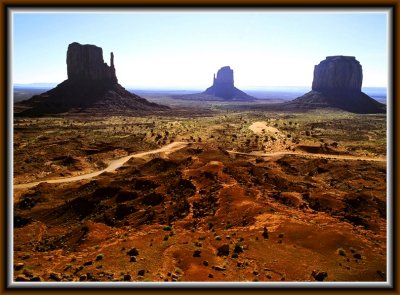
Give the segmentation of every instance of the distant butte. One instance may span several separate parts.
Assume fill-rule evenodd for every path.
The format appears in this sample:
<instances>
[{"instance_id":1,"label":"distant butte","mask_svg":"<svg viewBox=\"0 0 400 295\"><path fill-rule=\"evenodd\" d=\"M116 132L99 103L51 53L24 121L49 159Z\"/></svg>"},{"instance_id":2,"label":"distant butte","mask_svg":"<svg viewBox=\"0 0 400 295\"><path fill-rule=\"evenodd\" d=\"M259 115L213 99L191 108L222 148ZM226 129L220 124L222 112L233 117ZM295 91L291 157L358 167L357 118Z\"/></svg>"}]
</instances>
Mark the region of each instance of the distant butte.
<instances>
[{"instance_id":1,"label":"distant butte","mask_svg":"<svg viewBox=\"0 0 400 295\"><path fill-rule=\"evenodd\" d=\"M110 67L104 62L102 48L92 45L84 45L74 42L68 46L66 63L68 78L54 88L44 93L34 96L26 101L16 104L17 116L37 116L69 112L119 113L130 111L155 111L168 109L168 107L152 103L143 98L128 91L118 83L116 72L114 65L114 54L111 52L110 63Z\"/></svg>"},{"instance_id":2,"label":"distant butte","mask_svg":"<svg viewBox=\"0 0 400 295\"><path fill-rule=\"evenodd\" d=\"M315 66L312 86L312 90L304 95L295 99L290 102L282 104L284 108L296 109L298 110L322 108L336 108L355 113L386 113L386 106L376 101L361 91L362 82L363 76L361 64L357 61L355 57L349 56L340 56L329 56L324 60Z\"/></svg>"},{"instance_id":3,"label":"distant butte","mask_svg":"<svg viewBox=\"0 0 400 295\"><path fill-rule=\"evenodd\" d=\"M234 85L234 74L232 69L228 66L224 66L218 70L216 77L214 73L213 84L211 87L207 88L204 94L210 95L221 98L225 100L254 100L255 98L238 89Z\"/></svg>"}]
</instances>

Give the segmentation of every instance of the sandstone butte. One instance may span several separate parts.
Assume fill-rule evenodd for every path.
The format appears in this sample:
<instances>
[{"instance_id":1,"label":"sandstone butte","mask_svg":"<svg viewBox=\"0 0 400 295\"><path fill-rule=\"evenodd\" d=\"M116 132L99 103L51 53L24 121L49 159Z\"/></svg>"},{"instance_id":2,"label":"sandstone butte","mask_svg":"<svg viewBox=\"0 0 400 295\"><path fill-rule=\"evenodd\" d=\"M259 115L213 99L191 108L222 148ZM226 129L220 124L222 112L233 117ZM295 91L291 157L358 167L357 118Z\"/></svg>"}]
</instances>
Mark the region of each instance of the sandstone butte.
<instances>
[{"instance_id":1,"label":"sandstone butte","mask_svg":"<svg viewBox=\"0 0 400 295\"><path fill-rule=\"evenodd\" d=\"M15 105L22 111L16 113L17 116L41 116L41 115L62 113L71 111L97 113L114 113L134 111L155 111L168 109L168 107L152 103L141 97L128 91L118 83L114 61L114 55L111 51L110 58L110 65L104 62L102 48L92 45L84 45L74 42L69 45L66 58L68 79L64 81L52 89L39 95L34 96L28 100Z\"/></svg>"},{"instance_id":2,"label":"sandstone butte","mask_svg":"<svg viewBox=\"0 0 400 295\"><path fill-rule=\"evenodd\" d=\"M251 96L240 90L234 86L234 74L232 69L228 66L224 66L218 70L217 75L213 77L213 85L205 90L204 93L205 94L211 95L222 98L225 100L254 100L255 98Z\"/></svg>"},{"instance_id":3,"label":"sandstone butte","mask_svg":"<svg viewBox=\"0 0 400 295\"><path fill-rule=\"evenodd\" d=\"M305 109L325 108L329 107L336 108L355 113L386 113L386 106L380 103L361 91L363 77L362 66L353 56L340 56L329 56L314 67L314 72L312 86L312 90L304 95L290 102L283 104L283 108L288 108L300 110Z\"/></svg>"}]
</instances>

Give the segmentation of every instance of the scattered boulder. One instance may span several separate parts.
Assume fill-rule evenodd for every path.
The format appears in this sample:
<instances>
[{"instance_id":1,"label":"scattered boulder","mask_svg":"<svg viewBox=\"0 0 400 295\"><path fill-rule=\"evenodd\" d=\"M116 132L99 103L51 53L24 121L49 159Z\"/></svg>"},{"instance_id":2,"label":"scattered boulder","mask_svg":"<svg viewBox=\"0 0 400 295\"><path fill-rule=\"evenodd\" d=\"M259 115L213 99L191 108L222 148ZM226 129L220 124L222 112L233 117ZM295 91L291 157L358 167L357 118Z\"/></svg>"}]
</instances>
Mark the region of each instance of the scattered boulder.
<instances>
[{"instance_id":1,"label":"scattered boulder","mask_svg":"<svg viewBox=\"0 0 400 295\"><path fill-rule=\"evenodd\" d=\"M229 248L229 244L225 244L217 248L217 256L228 256L229 254L230 249Z\"/></svg>"},{"instance_id":2,"label":"scattered boulder","mask_svg":"<svg viewBox=\"0 0 400 295\"><path fill-rule=\"evenodd\" d=\"M61 279L59 275L60 274L54 273L50 273L49 278L50 280L57 281L61 281Z\"/></svg>"},{"instance_id":3,"label":"scattered boulder","mask_svg":"<svg viewBox=\"0 0 400 295\"><path fill-rule=\"evenodd\" d=\"M313 270L312 275L316 281L324 281L327 277L328 276L327 272L320 272L314 271Z\"/></svg>"},{"instance_id":4,"label":"scattered boulder","mask_svg":"<svg viewBox=\"0 0 400 295\"><path fill-rule=\"evenodd\" d=\"M22 275L17 275L15 279L15 281L29 281L29 279Z\"/></svg>"},{"instance_id":5,"label":"scattered boulder","mask_svg":"<svg viewBox=\"0 0 400 295\"><path fill-rule=\"evenodd\" d=\"M268 230L266 226L264 226L262 236L263 234L264 239L268 239L269 237L269 235Z\"/></svg>"},{"instance_id":6,"label":"scattered boulder","mask_svg":"<svg viewBox=\"0 0 400 295\"><path fill-rule=\"evenodd\" d=\"M195 250L193 254L193 257L201 257L201 251L199 250Z\"/></svg>"},{"instance_id":7,"label":"scattered boulder","mask_svg":"<svg viewBox=\"0 0 400 295\"><path fill-rule=\"evenodd\" d=\"M130 256L130 262L136 262L137 261L136 256Z\"/></svg>"},{"instance_id":8,"label":"scattered boulder","mask_svg":"<svg viewBox=\"0 0 400 295\"><path fill-rule=\"evenodd\" d=\"M127 253L127 255L132 256L138 256L139 254L139 250L138 252L137 248L133 247L135 248L130 249Z\"/></svg>"}]
</instances>

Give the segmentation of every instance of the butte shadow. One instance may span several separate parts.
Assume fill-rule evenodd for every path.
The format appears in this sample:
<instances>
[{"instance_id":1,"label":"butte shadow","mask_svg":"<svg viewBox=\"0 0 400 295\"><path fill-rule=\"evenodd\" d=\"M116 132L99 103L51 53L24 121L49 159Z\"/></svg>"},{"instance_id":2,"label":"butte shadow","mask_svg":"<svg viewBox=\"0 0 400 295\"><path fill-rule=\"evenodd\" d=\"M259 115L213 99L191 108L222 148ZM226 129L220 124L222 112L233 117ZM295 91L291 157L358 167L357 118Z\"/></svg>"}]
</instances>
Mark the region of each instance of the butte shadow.
<instances>
[{"instance_id":1,"label":"butte shadow","mask_svg":"<svg viewBox=\"0 0 400 295\"><path fill-rule=\"evenodd\" d=\"M112 114L131 112L150 112L168 110L169 107L150 102L143 98L128 91L118 83L114 63L114 56L111 52L110 63L110 67L104 62L102 48L92 45L84 45L74 42L68 46L66 63L67 67L68 79L64 81L52 89L39 95L35 95L28 100L15 104L14 112L16 116L40 116L52 114L57 114L69 112L80 113L89 113Z\"/></svg>"}]
</instances>

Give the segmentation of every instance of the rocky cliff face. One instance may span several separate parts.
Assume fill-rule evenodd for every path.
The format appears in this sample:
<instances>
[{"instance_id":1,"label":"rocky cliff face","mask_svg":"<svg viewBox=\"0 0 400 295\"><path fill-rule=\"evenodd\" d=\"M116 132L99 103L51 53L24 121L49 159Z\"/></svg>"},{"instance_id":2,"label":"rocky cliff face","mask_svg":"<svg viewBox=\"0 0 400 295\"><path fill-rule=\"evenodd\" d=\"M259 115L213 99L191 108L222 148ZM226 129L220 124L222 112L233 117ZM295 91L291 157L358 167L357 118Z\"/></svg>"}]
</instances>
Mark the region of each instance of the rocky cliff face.
<instances>
[{"instance_id":1,"label":"rocky cliff face","mask_svg":"<svg viewBox=\"0 0 400 295\"><path fill-rule=\"evenodd\" d=\"M30 99L20 104L23 110L15 115L28 116L34 116L75 111L111 113L122 113L132 111L148 111L168 109L168 107L149 102L145 99L131 93L121 86L118 82L114 65L114 56L111 52L110 61L110 66L104 62L102 48L92 45L84 45L74 42L68 46L66 62L68 78L54 88L42 94L34 96Z\"/></svg>"},{"instance_id":2,"label":"rocky cliff face","mask_svg":"<svg viewBox=\"0 0 400 295\"><path fill-rule=\"evenodd\" d=\"M204 94L215 96L227 100L254 100L254 98L248 95L234 86L234 76L233 71L228 65L219 69L216 78L214 74L213 85L205 90Z\"/></svg>"},{"instance_id":3,"label":"rocky cliff face","mask_svg":"<svg viewBox=\"0 0 400 295\"><path fill-rule=\"evenodd\" d=\"M361 92L362 81L363 77L361 64L354 57L346 56L329 56L314 67L314 77L312 85L312 90L322 92L336 92L347 91Z\"/></svg>"},{"instance_id":4,"label":"rocky cliff face","mask_svg":"<svg viewBox=\"0 0 400 295\"><path fill-rule=\"evenodd\" d=\"M67 58L67 71L69 80L111 81L117 83L117 79L114 66L113 59L113 53L111 53L110 66L109 66L104 62L102 48L98 47L94 45L82 45L76 42L68 45Z\"/></svg>"},{"instance_id":5,"label":"rocky cliff face","mask_svg":"<svg viewBox=\"0 0 400 295\"><path fill-rule=\"evenodd\" d=\"M230 86L234 86L233 70L228 66L225 66L218 70L216 79L214 80L214 84L225 84Z\"/></svg>"},{"instance_id":6,"label":"rocky cliff face","mask_svg":"<svg viewBox=\"0 0 400 295\"><path fill-rule=\"evenodd\" d=\"M295 109L300 110L320 108L337 108L351 112L358 113L382 113L386 112L386 106L376 101L361 91L363 75L361 64L354 57L348 56L330 56L314 67L314 77L312 85L312 91L287 103L281 105L286 109Z\"/></svg>"}]
</instances>

